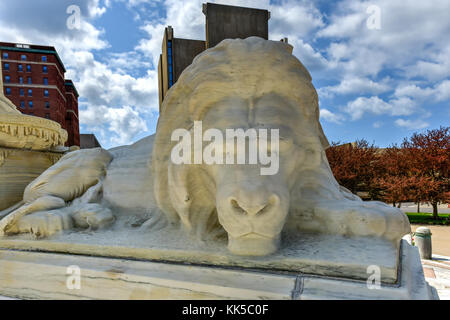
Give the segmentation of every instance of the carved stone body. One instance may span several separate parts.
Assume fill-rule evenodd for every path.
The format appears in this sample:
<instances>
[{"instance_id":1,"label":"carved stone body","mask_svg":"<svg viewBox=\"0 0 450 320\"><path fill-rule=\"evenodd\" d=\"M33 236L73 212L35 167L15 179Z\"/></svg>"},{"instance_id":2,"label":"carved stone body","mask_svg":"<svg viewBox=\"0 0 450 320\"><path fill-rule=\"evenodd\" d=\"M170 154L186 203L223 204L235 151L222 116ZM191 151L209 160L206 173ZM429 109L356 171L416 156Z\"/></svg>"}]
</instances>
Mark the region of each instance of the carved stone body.
<instances>
[{"instance_id":1,"label":"carved stone body","mask_svg":"<svg viewBox=\"0 0 450 320\"><path fill-rule=\"evenodd\" d=\"M239 255L268 255L278 250L283 244L280 236L282 232L293 233L303 232L384 238L398 245L402 236L410 231L408 220L401 211L380 202L365 202L338 185L331 172L325 154L328 143L319 122L318 98L309 74L300 61L292 55L292 47L284 43L252 37L244 40L226 40L196 57L165 98L155 135L144 139L131 146L120 147L109 151L99 150L80 150L64 157L26 189L23 207L12 209L10 214L0 222L0 231L9 234L29 232L42 236L64 229L76 227L102 227L112 222L114 214L117 224L125 228L133 224L145 225L138 232L152 232L152 228L162 228L175 225L200 239L214 239L227 235L229 251ZM223 165L215 164L177 165L171 162L170 153L176 142L170 140L172 132L180 127L191 131L194 121L202 121L204 130L214 128L223 132L229 128L278 128L280 133L279 168L277 175L260 176L260 165ZM49 219L47 214L52 214L55 219Z\"/></svg>"}]
</instances>

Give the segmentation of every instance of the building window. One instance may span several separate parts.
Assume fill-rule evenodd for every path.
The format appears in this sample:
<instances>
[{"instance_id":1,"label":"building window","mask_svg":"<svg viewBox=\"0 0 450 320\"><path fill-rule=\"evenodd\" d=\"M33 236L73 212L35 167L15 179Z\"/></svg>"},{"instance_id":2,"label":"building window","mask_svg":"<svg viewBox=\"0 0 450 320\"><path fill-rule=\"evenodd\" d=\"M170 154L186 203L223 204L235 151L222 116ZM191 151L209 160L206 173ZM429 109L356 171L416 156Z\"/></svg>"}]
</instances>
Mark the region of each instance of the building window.
<instances>
[{"instance_id":1,"label":"building window","mask_svg":"<svg viewBox=\"0 0 450 320\"><path fill-rule=\"evenodd\" d=\"M18 70L19 72L23 72L23 65L21 64L18 65Z\"/></svg>"},{"instance_id":2,"label":"building window","mask_svg":"<svg viewBox=\"0 0 450 320\"><path fill-rule=\"evenodd\" d=\"M43 81L44 85L48 85L48 78L43 78Z\"/></svg>"},{"instance_id":3,"label":"building window","mask_svg":"<svg viewBox=\"0 0 450 320\"><path fill-rule=\"evenodd\" d=\"M32 79L33 78L29 77L28 76L27 81L28 84L32 84Z\"/></svg>"},{"instance_id":4,"label":"building window","mask_svg":"<svg viewBox=\"0 0 450 320\"><path fill-rule=\"evenodd\" d=\"M10 83L10 77L11 76L7 75L5 77L5 83Z\"/></svg>"},{"instance_id":5,"label":"building window","mask_svg":"<svg viewBox=\"0 0 450 320\"><path fill-rule=\"evenodd\" d=\"M48 109L50 108L50 104L47 100L45 103L45 108Z\"/></svg>"},{"instance_id":6,"label":"building window","mask_svg":"<svg viewBox=\"0 0 450 320\"><path fill-rule=\"evenodd\" d=\"M11 88L7 87L5 88L6 90L6 95L11 95Z\"/></svg>"},{"instance_id":7,"label":"building window","mask_svg":"<svg viewBox=\"0 0 450 320\"><path fill-rule=\"evenodd\" d=\"M48 113L46 113L45 116L46 119L51 119L50 116L50 114Z\"/></svg>"},{"instance_id":8,"label":"building window","mask_svg":"<svg viewBox=\"0 0 450 320\"><path fill-rule=\"evenodd\" d=\"M4 63L4 69L5 71L9 71L9 63Z\"/></svg>"},{"instance_id":9,"label":"building window","mask_svg":"<svg viewBox=\"0 0 450 320\"><path fill-rule=\"evenodd\" d=\"M28 89L28 96L31 97L32 95L32 89Z\"/></svg>"},{"instance_id":10,"label":"building window","mask_svg":"<svg viewBox=\"0 0 450 320\"><path fill-rule=\"evenodd\" d=\"M9 53L5 52L3 54L3 59L8 59L8 54Z\"/></svg>"},{"instance_id":11,"label":"building window","mask_svg":"<svg viewBox=\"0 0 450 320\"><path fill-rule=\"evenodd\" d=\"M26 68L27 72L31 72L31 65L27 65Z\"/></svg>"},{"instance_id":12,"label":"building window","mask_svg":"<svg viewBox=\"0 0 450 320\"><path fill-rule=\"evenodd\" d=\"M42 56L41 58L42 62L46 62L47 60L47 56Z\"/></svg>"},{"instance_id":13,"label":"building window","mask_svg":"<svg viewBox=\"0 0 450 320\"><path fill-rule=\"evenodd\" d=\"M26 61L24 60L28 60L27 59L26 55L21 55L21 60Z\"/></svg>"},{"instance_id":14,"label":"building window","mask_svg":"<svg viewBox=\"0 0 450 320\"><path fill-rule=\"evenodd\" d=\"M48 73L48 69L47 66L43 66L43 73Z\"/></svg>"},{"instance_id":15,"label":"building window","mask_svg":"<svg viewBox=\"0 0 450 320\"><path fill-rule=\"evenodd\" d=\"M25 108L25 104L24 101L20 101L20 107L24 109Z\"/></svg>"},{"instance_id":16,"label":"building window","mask_svg":"<svg viewBox=\"0 0 450 320\"><path fill-rule=\"evenodd\" d=\"M22 84L23 84L23 78L21 75L19 78L19 83Z\"/></svg>"},{"instance_id":17,"label":"building window","mask_svg":"<svg viewBox=\"0 0 450 320\"><path fill-rule=\"evenodd\" d=\"M33 108L33 101L30 101L28 102L29 108Z\"/></svg>"},{"instance_id":18,"label":"building window","mask_svg":"<svg viewBox=\"0 0 450 320\"><path fill-rule=\"evenodd\" d=\"M44 90L44 96L47 97L49 96L49 91L48 90Z\"/></svg>"},{"instance_id":19,"label":"building window","mask_svg":"<svg viewBox=\"0 0 450 320\"><path fill-rule=\"evenodd\" d=\"M19 89L20 93L20 96L24 96L24 89L22 88Z\"/></svg>"}]
</instances>

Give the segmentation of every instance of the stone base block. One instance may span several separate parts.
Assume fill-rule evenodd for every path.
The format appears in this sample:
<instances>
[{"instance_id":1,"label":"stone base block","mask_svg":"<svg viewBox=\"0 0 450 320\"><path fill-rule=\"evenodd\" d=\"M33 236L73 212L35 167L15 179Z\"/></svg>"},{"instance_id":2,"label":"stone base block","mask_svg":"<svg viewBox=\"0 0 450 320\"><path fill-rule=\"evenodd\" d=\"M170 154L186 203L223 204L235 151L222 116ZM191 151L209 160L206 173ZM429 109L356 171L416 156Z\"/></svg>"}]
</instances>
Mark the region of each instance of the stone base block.
<instances>
[{"instance_id":1,"label":"stone base block","mask_svg":"<svg viewBox=\"0 0 450 320\"><path fill-rule=\"evenodd\" d=\"M438 294L426 283L417 249L403 242L401 252L398 283L392 284L381 283L379 288L369 289L366 281L343 278L335 278L301 273L275 272L251 269L211 266L190 265L178 263L143 261L53 253L31 252L16 250L0 250L0 295L11 297L29 299L251 299L436 299ZM79 269L79 283L77 277ZM77 290L77 283L81 284Z\"/></svg>"}]
</instances>

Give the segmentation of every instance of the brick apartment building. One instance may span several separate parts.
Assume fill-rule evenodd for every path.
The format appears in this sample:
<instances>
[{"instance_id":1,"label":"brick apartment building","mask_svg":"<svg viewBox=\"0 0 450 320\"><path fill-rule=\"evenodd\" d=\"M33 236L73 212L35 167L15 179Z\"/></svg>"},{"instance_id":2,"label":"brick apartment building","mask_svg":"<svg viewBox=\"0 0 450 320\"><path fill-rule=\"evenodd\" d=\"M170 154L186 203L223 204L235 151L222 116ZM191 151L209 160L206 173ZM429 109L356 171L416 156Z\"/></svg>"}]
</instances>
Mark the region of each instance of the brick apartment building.
<instances>
[{"instance_id":1,"label":"brick apartment building","mask_svg":"<svg viewBox=\"0 0 450 320\"><path fill-rule=\"evenodd\" d=\"M78 93L72 81L64 78L65 68L54 47L0 42L0 56L3 72L4 93L16 106L22 113L50 119L59 123L68 133L67 146L80 145L78 109Z\"/></svg>"}]
</instances>

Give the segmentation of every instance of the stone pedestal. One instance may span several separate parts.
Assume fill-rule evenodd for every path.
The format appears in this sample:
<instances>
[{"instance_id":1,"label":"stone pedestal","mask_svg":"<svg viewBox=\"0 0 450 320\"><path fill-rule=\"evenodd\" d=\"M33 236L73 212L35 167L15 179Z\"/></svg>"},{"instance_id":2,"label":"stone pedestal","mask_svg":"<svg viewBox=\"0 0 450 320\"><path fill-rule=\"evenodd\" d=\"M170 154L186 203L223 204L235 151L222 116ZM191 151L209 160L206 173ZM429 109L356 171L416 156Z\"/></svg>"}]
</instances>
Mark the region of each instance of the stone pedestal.
<instances>
[{"instance_id":1,"label":"stone pedestal","mask_svg":"<svg viewBox=\"0 0 450 320\"><path fill-rule=\"evenodd\" d=\"M381 283L380 287L370 289L365 280L358 280L347 277L331 277L311 273L287 272L235 267L224 267L152 261L140 261L123 259L66 254L31 252L4 249L0 250L0 295L11 297L30 299L296 299L300 300L313 299L437 299L436 293L425 281L419 256L417 249L403 241L398 269L398 280L392 284ZM80 288L70 285L78 267L80 271Z\"/></svg>"},{"instance_id":2,"label":"stone pedestal","mask_svg":"<svg viewBox=\"0 0 450 320\"><path fill-rule=\"evenodd\" d=\"M58 161L62 157L63 153L58 153L46 151L37 151L3 148L0 147L0 211L9 207L22 200L25 187L44 171Z\"/></svg>"}]
</instances>

